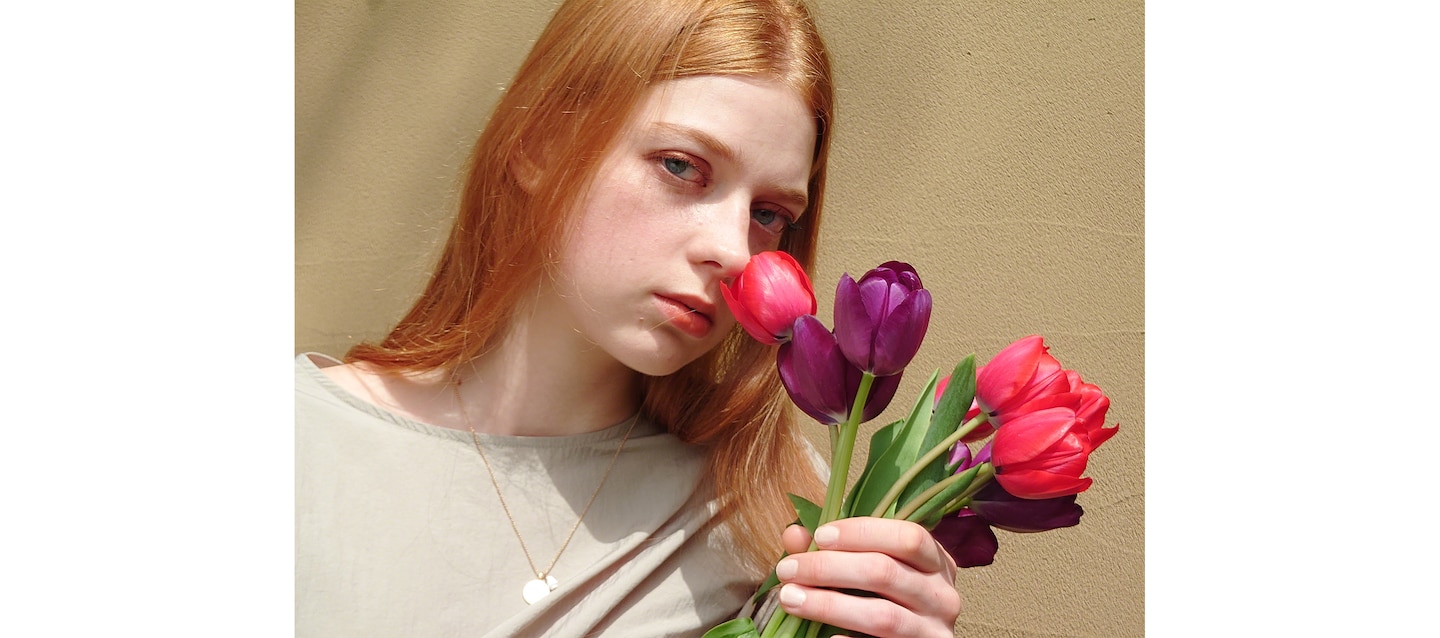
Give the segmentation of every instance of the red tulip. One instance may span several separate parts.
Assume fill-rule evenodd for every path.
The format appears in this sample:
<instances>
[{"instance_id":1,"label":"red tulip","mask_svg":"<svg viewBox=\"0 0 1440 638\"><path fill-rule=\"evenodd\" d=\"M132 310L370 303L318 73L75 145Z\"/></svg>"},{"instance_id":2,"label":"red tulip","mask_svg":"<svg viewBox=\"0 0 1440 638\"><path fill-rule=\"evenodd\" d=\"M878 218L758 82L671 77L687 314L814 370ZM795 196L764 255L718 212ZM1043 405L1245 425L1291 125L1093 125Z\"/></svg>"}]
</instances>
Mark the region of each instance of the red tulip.
<instances>
[{"instance_id":1,"label":"red tulip","mask_svg":"<svg viewBox=\"0 0 1440 638\"><path fill-rule=\"evenodd\" d=\"M790 254L778 251L766 251L754 255L740 275L734 278L733 284L720 283L722 295L739 324L756 340L772 345L789 341L794 321L801 316L815 314L817 306L811 283L803 268Z\"/></svg>"},{"instance_id":2,"label":"red tulip","mask_svg":"<svg viewBox=\"0 0 1440 638\"><path fill-rule=\"evenodd\" d=\"M1076 494L1089 488L1093 479L1080 477L1085 470L1092 447L1086 424L1077 418L1074 410L1067 407L1049 407L1020 415L998 428L993 441L992 461L995 468L995 479L1009 493L1020 498L1041 499Z\"/></svg>"},{"instance_id":3,"label":"red tulip","mask_svg":"<svg viewBox=\"0 0 1440 638\"><path fill-rule=\"evenodd\" d=\"M1075 415L1085 424L1090 440L1091 450L1095 449L1118 432L1118 427L1102 428L1110 402L1108 398L1098 386L1083 382L1074 370L1065 370L1073 393L1079 394Z\"/></svg>"},{"instance_id":4,"label":"red tulip","mask_svg":"<svg viewBox=\"0 0 1440 638\"><path fill-rule=\"evenodd\" d=\"M976 403L991 416L991 421L998 426L1030 409L1025 409L1026 404L1044 396L1068 392L1070 388L1069 380L1058 360L1049 354L1041 336L1033 335L1017 341L1004 348L988 363L977 369Z\"/></svg>"}]
</instances>

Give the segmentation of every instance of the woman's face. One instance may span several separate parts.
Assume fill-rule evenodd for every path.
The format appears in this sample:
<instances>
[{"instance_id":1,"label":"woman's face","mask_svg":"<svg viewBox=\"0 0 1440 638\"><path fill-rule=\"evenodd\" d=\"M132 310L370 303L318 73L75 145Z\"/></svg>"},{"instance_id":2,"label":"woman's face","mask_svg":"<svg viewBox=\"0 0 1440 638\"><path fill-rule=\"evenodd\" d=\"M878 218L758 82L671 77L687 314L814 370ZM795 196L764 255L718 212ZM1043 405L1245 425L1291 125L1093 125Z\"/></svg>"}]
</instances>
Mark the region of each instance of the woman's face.
<instances>
[{"instance_id":1,"label":"woman's face","mask_svg":"<svg viewBox=\"0 0 1440 638\"><path fill-rule=\"evenodd\" d=\"M720 343L735 323L719 292L719 283L740 273L753 253L776 249L782 236L804 211L816 133L813 116L796 91L776 81L723 76L700 76L664 82L651 89L614 146L603 159L561 257L556 310L565 316L567 328L583 338L582 351L603 355L634 370L656 376L672 373Z\"/></svg>"}]
</instances>

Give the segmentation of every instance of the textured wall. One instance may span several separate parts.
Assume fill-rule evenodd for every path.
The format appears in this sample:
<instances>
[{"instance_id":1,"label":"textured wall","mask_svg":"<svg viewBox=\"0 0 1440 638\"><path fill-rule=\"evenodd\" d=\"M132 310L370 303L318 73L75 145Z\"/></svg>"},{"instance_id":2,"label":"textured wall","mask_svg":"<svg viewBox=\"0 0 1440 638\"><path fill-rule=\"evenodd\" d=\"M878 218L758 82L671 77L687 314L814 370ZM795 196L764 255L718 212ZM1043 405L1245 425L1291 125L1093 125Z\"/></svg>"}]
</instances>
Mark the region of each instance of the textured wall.
<instances>
[{"instance_id":1,"label":"textured wall","mask_svg":"<svg viewBox=\"0 0 1440 638\"><path fill-rule=\"evenodd\" d=\"M1091 459L1095 486L1079 498L1087 513L1079 527L1026 537L1002 532L995 565L962 571L958 584L967 600L957 636L1136 636L1144 634L1144 272L1143 209L1144 89L1143 6L1139 1L874 3L857 0L813 0L837 68L839 115L817 283L826 324L835 281L893 258L913 262L936 298L931 333L884 422L902 413L930 372L976 352L982 362L1006 343L1030 333L1045 334L1057 358L1109 392L1121 433ZM381 336L418 292L451 216L460 167L490 108L554 6L549 2L454 1L415 3L302 0L296 4L296 350L342 354L354 340Z\"/></svg>"}]
</instances>

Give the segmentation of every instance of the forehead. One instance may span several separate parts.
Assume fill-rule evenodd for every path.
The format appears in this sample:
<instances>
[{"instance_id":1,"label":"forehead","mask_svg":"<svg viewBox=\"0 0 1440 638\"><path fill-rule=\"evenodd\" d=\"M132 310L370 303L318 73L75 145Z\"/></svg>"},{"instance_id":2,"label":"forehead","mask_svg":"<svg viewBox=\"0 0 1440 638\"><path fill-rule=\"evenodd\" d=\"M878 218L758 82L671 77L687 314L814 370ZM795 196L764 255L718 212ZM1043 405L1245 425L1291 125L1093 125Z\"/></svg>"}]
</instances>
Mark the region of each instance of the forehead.
<instances>
[{"instance_id":1,"label":"forehead","mask_svg":"<svg viewBox=\"0 0 1440 638\"><path fill-rule=\"evenodd\" d=\"M663 82L650 89L631 121L631 131L643 136L688 136L712 146L729 160L750 167L790 186L797 182L802 190L808 181L816 140L816 120L799 91L778 80L729 76L697 76Z\"/></svg>"}]
</instances>

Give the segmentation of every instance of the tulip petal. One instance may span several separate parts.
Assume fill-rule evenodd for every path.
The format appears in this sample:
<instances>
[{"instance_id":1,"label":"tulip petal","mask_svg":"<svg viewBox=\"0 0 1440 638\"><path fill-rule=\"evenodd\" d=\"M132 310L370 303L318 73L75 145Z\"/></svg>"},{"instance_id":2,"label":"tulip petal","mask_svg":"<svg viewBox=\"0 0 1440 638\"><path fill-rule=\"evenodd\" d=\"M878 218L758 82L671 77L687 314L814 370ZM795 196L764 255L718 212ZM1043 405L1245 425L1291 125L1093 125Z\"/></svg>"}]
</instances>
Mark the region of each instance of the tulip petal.
<instances>
[{"instance_id":1,"label":"tulip petal","mask_svg":"<svg viewBox=\"0 0 1440 638\"><path fill-rule=\"evenodd\" d=\"M814 403L799 386L799 380L801 376L794 371L793 341L781 345L777 354L777 367L783 384L790 396L793 403L803 412L822 424L833 425L839 422Z\"/></svg>"},{"instance_id":2,"label":"tulip petal","mask_svg":"<svg viewBox=\"0 0 1440 638\"><path fill-rule=\"evenodd\" d=\"M742 303L737 292L741 289L738 282L733 293L731 288L722 282L720 286L722 295L732 315L745 331L754 339L768 345L773 345L779 343L778 339L761 325L759 321L750 311L746 304Z\"/></svg>"},{"instance_id":3,"label":"tulip petal","mask_svg":"<svg viewBox=\"0 0 1440 638\"><path fill-rule=\"evenodd\" d=\"M1118 433L1118 424L1117 426L1106 428L1099 427L1089 428L1090 446L1092 451L1097 448L1103 443Z\"/></svg>"},{"instance_id":4,"label":"tulip petal","mask_svg":"<svg viewBox=\"0 0 1440 638\"><path fill-rule=\"evenodd\" d=\"M835 337L845 358L858 367L863 369L868 368L871 345L875 326L862 298L861 286L845 273L837 285L834 313Z\"/></svg>"},{"instance_id":5,"label":"tulip petal","mask_svg":"<svg viewBox=\"0 0 1440 638\"><path fill-rule=\"evenodd\" d=\"M779 365L782 381L792 398L803 411L822 423L835 424L847 419L851 395L846 395L845 376L849 366L840 352L833 336L814 315L803 315L794 322L792 340L784 348L786 360L784 365Z\"/></svg>"},{"instance_id":6,"label":"tulip petal","mask_svg":"<svg viewBox=\"0 0 1440 638\"><path fill-rule=\"evenodd\" d=\"M976 515L994 527L1017 533L1031 533L1078 525L1084 509L1076 503L1076 496L1072 494L1060 497L1040 499L1023 499L1006 492L1000 484L992 481L986 485L974 495L969 507Z\"/></svg>"},{"instance_id":7,"label":"tulip petal","mask_svg":"<svg viewBox=\"0 0 1440 638\"><path fill-rule=\"evenodd\" d=\"M993 439L983 445L981 449L976 454L974 462L977 465L981 463L989 462L993 464Z\"/></svg>"},{"instance_id":8,"label":"tulip petal","mask_svg":"<svg viewBox=\"0 0 1440 638\"><path fill-rule=\"evenodd\" d=\"M793 321L802 314L814 314L816 306L813 290L807 274L793 256L781 251L765 251L752 256L743 271L728 284L721 282L721 293L735 318L748 334L760 342L773 345L788 339Z\"/></svg>"},{"instance_id":9,"label":"tulip petal","mask_svg":"<svg viewBox=\"0 0 1440 638\"><path fill-rule=\"evenodd\" d=\"M1038 470L1022 470L995 474L995 479L1010 493L1022 498L1041 499L1059 497L1083 492L1091 486L1093 479L1062 476Z\"/></svg>"},{"instance_id":10,"label":"tulip petal","mask_svg":"<svg viewBox=\"0 0 1440 638\"><path fill-rule=\"evenodd\" d=\"M923 288L918 273L911 264L904 262L891 260L882 264L875 270L884 271L893 272L894 280L904 284L909 288L913 290Z\"/></svg>"},{"instance_id":11,"label":"tulip petal","mask_svg":"<svg viewBox=\"0 0 1440 638\"><path fill-rule=\"evenodd\" d=\"M905 368L917 353L928 329L932 306L932 300L929 291L921 289L913 292L899 302L883 320L876 332L873 350L873 373L880 377L893 374Z\"/></svg>"},{"instance_id":12,"label":"tulip petal","mask_svg":"<svg viewBox=\"0 0 1440 638\"><path fill-rule=\"evenodd\" d=\"M761 324L774 333L787 332L796 317L806 314L814 314L817 304L807 275L795 259L787 253L777 251L762 253L756 257L770 257L759 260L755 275L756 279L746 284L752 290L758 289L757 299L748 300Z\"/></svg>"},{"instance_id":13,"label":"tulip petal","mask_svg":"<svg viewBox=\"0 0 1440 638\"><path fill-rule=\"evenodd\" d=\"M995 457L997 465L1007 465L1027 462L1040 456L1050 447L1070 433L1076 426L1073 409L1057 407L1026 414L998 428L995 439Z\"/></svg>"},{"instance_id":14,"label":"tulip petal","mask_svg":"<svg viewBox=\"0 0 1440 638\"><path fill-rule=\"evenodd\" d=\"M866 276L859 281L860 300L873 327L889 310L890 284L881 278Z\"/></svg>"},{"instance_id":15,"label":"tulip petal","mask_svg":"<svg viewBox=\"0 0 1440 638\"><path fill-rule=\"evenodd\" d=\"M1037 334L1021 339L1005 347L988 363L978 368L976 398L987 412L993 412L1000 406L1011 400L1033 377L1040 355L1045 352L1044 339Z\"/></svg>"},{"instance_id":16,"label":"tulip petal","mask_svg":"<svg viewBox=\"0 0 1440 638\"><path fill-rule=\"evenodd\" d=\"M874 378L862 415L862 422L868 422L881 414L891 402L899 387L903 373L897 373L892 375ZM858 378L854 390L849 391L852 397L858 389ZM846 361L846 365L855 371Z\"/></svg>"},{"instance_id":17,"label":"tulip petal","mask_svg":"<svg viewBox=\"0 0 1440 638\"><path fill-rule=\"evenodd\" d=\"M945 516L932 532L933 538L951 555L958 567L967 568L992 564L998 548L998 540L988 524L975 515L967 516Z\"/></svg>"},{"instance_id":18,"label":"tulip petal","mask_svg":"<svg viewBox=\"0 0 1440 638\"><path fill-rule=\"evenodd\" d=\"M962 442L957 442L952 448L947 462L947 466L955 466L955 473L962 472L972 466L973 455L969 447Z\"/></svg>"}]
</instances>

